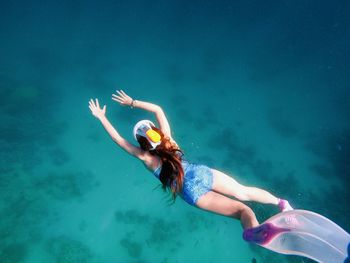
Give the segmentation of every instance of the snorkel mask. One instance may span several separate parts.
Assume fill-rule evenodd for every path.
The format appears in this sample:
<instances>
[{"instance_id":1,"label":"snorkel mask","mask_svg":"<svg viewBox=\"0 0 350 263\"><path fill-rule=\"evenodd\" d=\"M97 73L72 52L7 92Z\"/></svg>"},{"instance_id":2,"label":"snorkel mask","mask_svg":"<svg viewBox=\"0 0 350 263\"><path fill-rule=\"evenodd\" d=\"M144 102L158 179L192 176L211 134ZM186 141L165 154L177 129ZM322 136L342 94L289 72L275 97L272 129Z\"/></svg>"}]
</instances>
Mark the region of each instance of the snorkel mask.
<instances>
[{"instance_id":1,"label":"snorkel mask","mask_svg":"<svg viewBox=\"0 0 350 263\"><path fill-rule=\"evenodd\" d=\"M159 145L161 144L161 136L158 132L153 129L155 127L154 123L148 120L142 120L138 122L137 122L135 126L134 127L133 132L135 140L138 140L139 137L143 137L146 138L151 147L149 150L153 150L154 149Z\"/></svg>"}]
</instances>

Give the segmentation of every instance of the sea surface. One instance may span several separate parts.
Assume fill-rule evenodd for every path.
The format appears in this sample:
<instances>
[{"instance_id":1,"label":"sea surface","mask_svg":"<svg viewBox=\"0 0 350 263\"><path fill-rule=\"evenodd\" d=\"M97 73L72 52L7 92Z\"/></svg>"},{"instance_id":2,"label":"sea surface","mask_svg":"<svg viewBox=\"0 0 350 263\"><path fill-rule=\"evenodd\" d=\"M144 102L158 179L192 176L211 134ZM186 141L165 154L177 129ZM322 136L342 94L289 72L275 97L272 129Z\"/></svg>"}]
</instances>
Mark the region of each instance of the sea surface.
<instances>
[{"instance_id":1,"label":"sea surface","mask_svg":"<svg viewBox=\"0 0 350 263\"><path fill-rule=\"evenodd\" d=\"M163 262L236 262L241 263L312 262L305 258L281 255L244 242L239 221L200 210L187 204L179 197L174 204L169 204L169 195L161 190L159 181L136 159L128 155L111 140L97 119L93 117L88 107L88 100L97 98L107 109L106 116L122 136L136 145L132 135L132 128L137 121L145 118L156 121L155 116L142 110L122 106L111 100L111 94L120 89L135 99L154 103L162 107L168 117L174 137L188 159L221 170L245 185L260 187L289 200L293 207L318 212L350 231L350 122L350 1L271 1L203 1L35 1L0 1L0 262L59 262ZM261 222L278 212L276 207L248 202Z\"/></svg>"}]
</instances>

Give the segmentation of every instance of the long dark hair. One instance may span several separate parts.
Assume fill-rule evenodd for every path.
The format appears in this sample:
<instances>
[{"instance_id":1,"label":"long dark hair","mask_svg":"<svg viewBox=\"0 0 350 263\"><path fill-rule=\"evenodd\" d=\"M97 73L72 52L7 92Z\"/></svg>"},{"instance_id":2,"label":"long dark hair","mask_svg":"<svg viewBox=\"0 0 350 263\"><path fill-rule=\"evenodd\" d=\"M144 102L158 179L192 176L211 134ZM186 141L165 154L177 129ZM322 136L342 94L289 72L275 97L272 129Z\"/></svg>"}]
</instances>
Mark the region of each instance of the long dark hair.
<instances>
[{"instance_id":1,"label":"long dark hair","mask_svg":"<svg viewBox=\"0 0 350 263\"><path fill-rule=\"evenodd\" d=\"M150 144L146 138L142 137L137 137L137 141L139 142L140 146L143 150L148 151L153 155L160 157L162 164L160 175L160 180L162 184L162 188L165 192L168 188L172 194L173 201L175 201L177 194L181 192L183 184L184 173L181 162L183 153L176 144L171 142L169 137L165 136L164 135L161 130L153 126L152 129L158 132L161 136L161 144L154 149L150 149L152 148Z\"/></svg>"}]
</instances>

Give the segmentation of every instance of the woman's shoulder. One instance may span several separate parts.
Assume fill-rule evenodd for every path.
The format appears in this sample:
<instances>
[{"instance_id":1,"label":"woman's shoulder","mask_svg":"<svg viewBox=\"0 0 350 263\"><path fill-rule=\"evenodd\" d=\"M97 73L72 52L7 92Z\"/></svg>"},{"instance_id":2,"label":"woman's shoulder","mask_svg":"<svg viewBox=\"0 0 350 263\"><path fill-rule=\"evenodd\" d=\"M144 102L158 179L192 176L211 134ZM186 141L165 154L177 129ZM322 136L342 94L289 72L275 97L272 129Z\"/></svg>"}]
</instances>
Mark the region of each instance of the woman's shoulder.
<instances>
[{"instance_id":1,"label":"woman's shoulder","mask_svg":"<svg viewBox=\"0 0 350 263\"><path fill-rule=\"evenodd\" d=\"M145 152L145 158L143 160L144 164L149 170L154 171L159 166L160 162L160 157L151 154L147 152L146 154Z\"/></svg>"}]
</instances>

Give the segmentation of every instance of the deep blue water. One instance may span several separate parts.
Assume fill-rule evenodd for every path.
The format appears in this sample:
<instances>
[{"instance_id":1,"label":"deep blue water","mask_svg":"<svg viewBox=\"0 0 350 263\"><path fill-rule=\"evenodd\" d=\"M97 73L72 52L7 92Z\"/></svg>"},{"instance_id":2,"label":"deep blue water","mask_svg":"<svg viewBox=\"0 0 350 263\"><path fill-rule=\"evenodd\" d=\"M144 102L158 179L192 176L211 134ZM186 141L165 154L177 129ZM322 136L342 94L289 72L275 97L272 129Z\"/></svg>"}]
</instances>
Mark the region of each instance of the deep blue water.
<instances>
[{"instance_id":1,"label":"deep blue water","mask_svg":"<svg viewBox=\"0 0 350 263\"><path fill-rule=\"evenodd\" d=\"M110 99L116 89L122 89L136 99L152 102L161 106L167 114L176 140L189 159L203 163L225 172L243 184L261 187L289 200L297 208L315 211L336 222L349 232L350 142L350 1L152 1L1 1L0 6L0 92L1 98L0 157L0 262L187 262L252 262L253 257L258 262L309 262L303 258L279 255L255 246L249 246L241 239L241 228L238 221L205 212L188 205L180 199L170 206L156 179L135 159L127 155L112 142L88 109L88 99L97 98L107 106L107 116L124 137L134 143L131 130L135 122L144 118L155 119L151 114L121 106ZM261 222L278 211L273 207L250 203Z\"/></svg>"}]
</instances>

